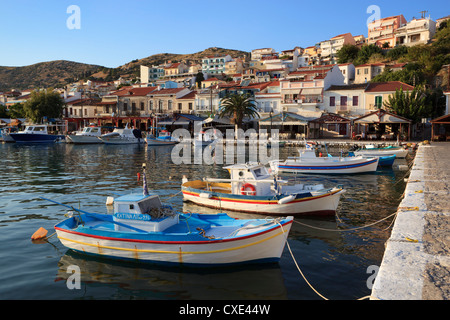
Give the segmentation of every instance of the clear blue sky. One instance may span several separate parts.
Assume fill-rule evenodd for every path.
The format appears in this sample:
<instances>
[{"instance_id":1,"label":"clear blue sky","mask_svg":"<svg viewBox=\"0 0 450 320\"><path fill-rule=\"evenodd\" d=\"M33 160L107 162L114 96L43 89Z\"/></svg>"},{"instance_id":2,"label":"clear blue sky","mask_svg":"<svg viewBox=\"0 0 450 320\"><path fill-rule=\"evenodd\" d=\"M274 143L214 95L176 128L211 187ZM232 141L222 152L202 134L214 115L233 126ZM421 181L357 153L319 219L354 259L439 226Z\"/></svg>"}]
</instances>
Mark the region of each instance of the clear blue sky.
<instances>
[{"instance_id":1,"label":"clear blue sky","mask_svg":"<svg viewBox=\"0 0 450 320\"><path fill-rule=\"evenodd\" d=\"M420 11L427 10L433 20L450 15L450 6L448 0L407 0L369 0L335 1L321 0L277 0L158 0L88 0L60 0L56 1L42 0L22 0L8 1L0 0L0 66L23 66L45 61L62 59L111 67L117 67L135 59L165 52L185 54L198 52L213 46L248 51L259 48L270 47L278 51L291 49L297 46L306 47L339 34L349 32L355 35L367 35L366 21L373 13L366 10L371 5L378 5L382 17L403 14L407 20L420 16ZM66 10L71 4L80 7L80 29L69 29L65 22L72 16Z\"/></svg>"}]
</instances>

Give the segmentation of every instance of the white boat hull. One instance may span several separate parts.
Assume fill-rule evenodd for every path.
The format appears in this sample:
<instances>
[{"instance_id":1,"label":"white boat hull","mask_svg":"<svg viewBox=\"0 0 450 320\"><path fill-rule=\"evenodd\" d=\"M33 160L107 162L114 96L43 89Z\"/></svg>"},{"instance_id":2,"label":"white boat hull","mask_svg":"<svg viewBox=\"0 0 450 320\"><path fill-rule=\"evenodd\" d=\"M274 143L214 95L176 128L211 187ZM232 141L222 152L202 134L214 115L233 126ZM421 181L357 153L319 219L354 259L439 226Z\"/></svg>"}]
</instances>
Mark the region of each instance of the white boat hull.
<instances>
[{"instance_id":1,"label":"white boat hull","mask_svg":"<svg viewBox=\"0 0 450 320\"><path fill-rule=\"evenodd\" d=\"M408 154L408 150L406 149L393 149L379 150L375 150L365 149L367 150L362 150L354 151L355 156L363 156L365 157L370 156L374 156L378 157L381 156L385 156L396 155L396 158L405 158Z\"/></svg>"},{"instance_id":2,"label":"white boat hull","mask_svg":"<svg viewBox=\"0 0 450 320\"><path fill-rule=\"evenodd\" d=\"M62 229L56 229L57 236L65 247L88 254L99 255L119 259L170 264L193 264L212 265L267 261L278 261L281 255L292 223L292 217L290 222L284 225L255 235L256 229L243 230L242 237L195 242L185 241L178 242L152 241L98 237L74 232L68 232ZM209 235L214 235L213 227ZM247 231L249 236L244 236Z\"/></svg>"},{"instance_id":3,"label":"white boat hull","mask_svg":"<svg viewBox=\"0 0 450 320\"><path fill-rule=\"evenodd\" d=\"M355 157L341 158L319 158L309 159L287 160L283 162L279 161L272 161L270 164L271 168L276 172L302 173L325 174L351 174L360 173L375 172L377 169L379 158L364 158L360 157L356 158Z\"/></svg>"},{"instance_id":4,"label":"white boat hull","mask_svg":"<svg viewBox=\"0 0 450 320\"><path fill-rule=\"evenodd\" d=\"M141 144L145 143L145 139L141 138L132 138L124 137L120 138L114 137L108 138L110 137L103 137L99 139L106 144L124 145L135 144Z\"/></svg>"},{"instance_id":5,"label":"white boat hull","mask_svg":"<svg viewBox=\"0 0 450 320\"><path fill-rule=\"evenodd\" d=\"M68 144L69 143L80 144L97 144L102 143L104 142L97 137L97 136L77 135L68 135L66 136Z\"/></svg>"},{"instance_id":6,"label":"white boat hull","mask_svg":"<svg viewBox=\"0 0 450 320\"><path fill-rule=\"evenodd\" d=\"M311 192L311 196L296 199L286 203L278 200L274 197L256 196L255 197L224 194L220 193L214 193L209 197L204 196L206 193L199 190L197 192L182 187L183 197L184 201L189 201L198 205L222 210L237 211L241 212L271 215L280 215L309 216L313 215L318 216L334 215L338 206L341 196L344 191L340 189L331 189L330 192L323 193L315 192Z\"/></svg>"},{"instance_id":7,"label":"white boat hull","mask_svg":"<svg viewBox=\"0 0 450 320\"><path fill-rule=\"evenodd\" d=\"M165 140L161 140L149 138L147 138L147 144L150 146L159 146L170 145L174 145L178 143L177 141Z\"/></svg>"}]
</instances>

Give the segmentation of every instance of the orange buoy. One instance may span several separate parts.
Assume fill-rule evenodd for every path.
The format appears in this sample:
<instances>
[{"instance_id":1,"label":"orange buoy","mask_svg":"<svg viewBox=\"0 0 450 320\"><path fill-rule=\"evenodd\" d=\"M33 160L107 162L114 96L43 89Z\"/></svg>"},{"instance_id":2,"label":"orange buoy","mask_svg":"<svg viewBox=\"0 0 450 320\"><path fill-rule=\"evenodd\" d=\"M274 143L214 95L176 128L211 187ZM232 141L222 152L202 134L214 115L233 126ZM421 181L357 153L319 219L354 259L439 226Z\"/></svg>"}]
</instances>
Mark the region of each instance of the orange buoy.
<instances>
[{"instance_id":1,"label":"orange buoy","mask_svg":"<svg viewBox=\"0 0 450 320\"><path fill-rule=\"evenodd\" d=\"M47 230L41 227L31 236L32 241L33 240L35 240L45 238L48 232Z\"/></svg>"},{"instance_id":2,"label":"orange buoy","mask_svg":"<svg viewBox=\"0 0 450 320\"><path fill-rule=\"evenodd\" d=\"M254 196L256 195L256 191L255 186L249 183L245 183L241 188L241 194L244 195L250 195ZM247 191L247 189L250 189L250 191Z\"/></svg>"}]
</instances>

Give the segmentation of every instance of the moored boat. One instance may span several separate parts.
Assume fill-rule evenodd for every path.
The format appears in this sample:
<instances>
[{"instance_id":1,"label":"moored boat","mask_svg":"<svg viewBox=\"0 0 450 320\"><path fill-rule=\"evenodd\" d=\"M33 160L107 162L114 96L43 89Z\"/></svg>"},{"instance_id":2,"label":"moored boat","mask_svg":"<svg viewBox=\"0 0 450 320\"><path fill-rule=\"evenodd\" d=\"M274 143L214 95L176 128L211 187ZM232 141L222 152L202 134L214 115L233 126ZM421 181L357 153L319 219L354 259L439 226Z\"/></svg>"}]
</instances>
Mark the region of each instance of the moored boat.
<instances>
[{"instance_id":1,"label":"moored boat","mask_svg":"<svg viewBox=\"0 0 450 320\"><path fill-rule=\"evenodd\" d=\"M150 146L156 146L173 145L179 143L179 141L174 139L167 130L160 130L157 136L149 135L147 135L146 140L147 144Z\"/></svg>"},{"instance_id":2,"label":"moored boat","mask_svg":"<svg viewBox=\"0 0 450 320\"><path fill-rule=\"evenodd\" d=\"M306 148L307 149L299 149L299 157L288 157L285 161L275 160L270 161L270 166L274 172L304 173L325 174L349 174L373 172L377 169L379 158L373 157L365 158L361 156L349 157L316 157L315 150Z\"/></svg>"},{"instance_id":3,"label":"moored boat","mask_svg":"<svg viewBox=\"0 0 450 320\"><path fill-rule=\"evenodd\" d=\"M47 199L75 210L77 214L55 225L56 234L64 246L81 253L123 260L174 265L203 266L270 262L279 261L294 217L270 219L234 219L225 214L185 214L177 212L170 207L161 203L158 195L148 193L144 171L144 193L125 195L114 199L114 214L98 214L85 211Z\"/></svg>"},{"instance_id":4,"label":"moored boat","mask_svg":"<svg viewBox=\"0 0 450 320\"><path fill-rule=\"evenodd\" d=\"M33 125L29 125L24 129L26 130L12 133L9 133L10 138L11 138L17 143L51 143L64 140L65 136L61 134L57 134L49 133L48 125L42 124L35 124Z\"/></svg>"},{"instance_id":5,"label":"moored boat","mask_svg":"<svg viewBox=\"0 0 450 320\"><path fill-rule=\"evenodd\" d=\"M338 187L326 188L321 184L313 185L298 184L294 185L288 185L288 181L278 179L269 173L266 167L260 164L238 164L225 167L230 173L230 179L207 179L190 181L184 180L181 187L184 200L203 206L224 210L236 211L250 213L276 215L334 215L344 189Z\"/></svg>"},{"instance_id":6,"label":"moored boat","mask_svg":"<svg viewBox=\"0 0 450 320\"><path fill-rule=\"evenodd\" d=\"M372 154L369 154L365 155L361 155L364 157L375 157L379 158L378 166L383 167L392 166L396 158L396 155L394 154L386 154L382 155ZM349 157L355 156L354 152L349 152L348 155Z\"/></svg>"},{"instance_id":7,"label":"moored boat","mask_svg":"<svg viewBox=\"0 0 450 320\"><path fill-rule=\"evenodd\" d=\"M102 143L104 142L98 138L101 136L101 127L95 126L91 126L83 128L83 130L74 134L70 134L66 135L66 139L68 143L81 144L93 144Z\"/></svg>"},{"instance_id":8,"label":"moored boat","mask_svg":"<svg viewBox=\"0 0 450 320\"><path fill-rule=\"evenodd\" d=\"M145 143L145 138L143 138L141 130L135 129L129 129L128 125L124 128L115 128L112 132L101 135L99 138L103 143L108 144L138 144Z\"/></svg>"},{"instance_id":9,"label":"moored boat","mask_svg":"<svg viewBox=\"0 0 450 320\"><path fill-rule=\"evenodd\" d=\"M372 146L374 145L367 145L365 149L359 149L352 152L357 156L386 156L395 155L397 159L398 158L405 158L408 154L408 150L402 147L395 147L391 146L382 148L376 148Z\"/></svg>"}]
</instances>

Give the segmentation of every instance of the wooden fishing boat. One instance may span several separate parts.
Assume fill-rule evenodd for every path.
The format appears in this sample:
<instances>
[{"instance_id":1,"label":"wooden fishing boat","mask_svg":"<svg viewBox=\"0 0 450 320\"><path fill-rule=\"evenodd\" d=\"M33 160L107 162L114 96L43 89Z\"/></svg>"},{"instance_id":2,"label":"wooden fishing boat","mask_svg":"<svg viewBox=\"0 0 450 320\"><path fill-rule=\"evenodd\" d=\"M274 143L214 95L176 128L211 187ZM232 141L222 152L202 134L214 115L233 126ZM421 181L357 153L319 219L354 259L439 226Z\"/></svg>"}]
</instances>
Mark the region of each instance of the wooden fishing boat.
<instances>
[{"instance_id":1,"label":"wooden fishing boat","mask_svg":"<svg viewBox=\"0 0 450 320\"><path fill-rule=\"evenodd\" d=\"M270 166L274 172L306 173L323 174L349 174L373 172L377 169L379 158L375 157L366 158L361 156L349 157L317 157L314 149L299 149L299 157L289 157L284 161L276 160L270 161Z\"/></svg>"},{"instance_id":2,"label":"wooden fishing boat","mask_svg":"<svg viewBox=\"0 0 450 320\"><path fill-rule=\"evenodd\" d=\"M185 214L174 211L172 207L162 204L158 195L148 194L144 172L144 193L125 195L114 199L114 214L98 214L75 209L70 206L46 199L73 209L77 214L55 225L56 234L64 246L78 252L116 259L174 265L203 266L273 262L278 261L283 251L292 222L294 217L271 219L234 219L225 214Z\"/></svg>"},{"instance_id":3,"label":"wooden fishing boat","mask_svg":"<svg viewBox=\"0 0 450 320\"><path fill-rule=\"evenodd\" d=\"M288 185L288 181L278 179L269 173L266 167L260 164L238 164L225 167L230 173L230 179L209 179L189 181L184 177L181 188L184 200L203 206L225 210L262 214L277 215L334 215L344 189L338 187L326 188L321 184L313 185L298 184L294 185Z\"/></svg>"}]
</instances>

